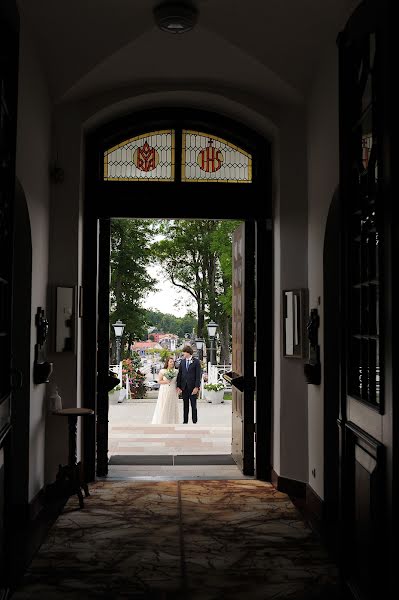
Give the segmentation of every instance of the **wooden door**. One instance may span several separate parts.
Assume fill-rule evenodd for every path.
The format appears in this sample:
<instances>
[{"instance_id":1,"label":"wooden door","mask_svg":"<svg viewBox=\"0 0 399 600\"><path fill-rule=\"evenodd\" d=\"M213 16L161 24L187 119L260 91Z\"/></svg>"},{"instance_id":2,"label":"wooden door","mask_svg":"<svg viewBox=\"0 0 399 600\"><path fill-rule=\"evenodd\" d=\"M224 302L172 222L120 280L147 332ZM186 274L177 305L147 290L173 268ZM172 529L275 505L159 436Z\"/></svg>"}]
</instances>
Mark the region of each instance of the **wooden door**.
<instances>
[{"instance_id":1,"label":"wooden door","mask_svg":"<svg viewBox=\"0 0 399 600\"><path fill-rule=\"evenodd\" d=\"M240 384L237 388L232 380L232 456L245 475L253 475L254 471L254 393L255 389L254 368L254 341L255 329L254 306L255 280L255 233L254 222L246 221L237 228L233 236L233 291L232 314L232 371L240 377Z\"/></svg>"},{"instance_id":2,"label":"wooden door","mask_svg":"<svg viewBox=\"0 0 399 600\"><path fill-rule=\"evenodd\" d=\"M103 218L99 220L99 255L98 278L98 330L97 367L98 371L97 384L97 462L96 471L97 475L102 477L108 475L108 425L109 403L107 383L109 368L109 343L110 339L109 332L110 264L110 245L111 223L109 218Z\"/></svg>"},{"instance_id":3,"label":"wooden door","mask_svg":"<svg viewBox=\"0 0 399 600\"><path fill-rule=\"evenodd\" d=\"M12 269L13 215L15 184L15 157L17 110L18 52L18 16L15 2L8 0L0 4L0 358L0 528L0 597L6 594L8 567L7 563L8 547L8 532L6 526L8 519L7 509L10 467L11 397L12 399L11 378L11 329L12 307Z\"/></svg>"},{"instance_id":4,"label":"wooden door","mask_svg":"<svg viewBox=\"0 0 399 600\"><path fill-rule=\"evenodd\" d=\"M389 11L390 3L378 0L365 0L354 13L339 38L340 64L340 159L341 229L344 233L342 252L342 275L343 323L347 324L342 333L341 360L341 402L339 419L341 480L340 511L342 515L340 549L345 574L357 598L374 598L387 583L392 516L393 478L392 464L393 448L392 416L395 381L393 377L393 322L397 318L392 310L393 274L396 279L397 256L392 251L393 230L396 226L393 217L397 202L391 191L391 137L393 129L389 101L391 97L394 75L389 68L393 52Z\"/></svg>"}]
</instances>

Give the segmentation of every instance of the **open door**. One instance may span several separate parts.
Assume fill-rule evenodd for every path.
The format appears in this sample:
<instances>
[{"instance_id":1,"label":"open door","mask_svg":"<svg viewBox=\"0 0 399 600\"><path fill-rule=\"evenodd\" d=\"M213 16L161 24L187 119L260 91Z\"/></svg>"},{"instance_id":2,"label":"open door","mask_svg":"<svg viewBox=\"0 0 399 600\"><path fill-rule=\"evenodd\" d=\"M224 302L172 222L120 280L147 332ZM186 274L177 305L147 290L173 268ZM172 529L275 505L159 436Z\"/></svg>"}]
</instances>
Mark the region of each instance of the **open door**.
<instances>
[{"instance_id":1,"label":"open door","mask_svg":"<svg viewBox=\"0 0 399 600\"><path fill-rule=\"evenodd\" d=\"M0 598L6 597L10 586L11 560L11 528L10 495L12 471L11 442L11 405L13 388L18 384L11 380L20 373L12 372L12 345L11 336L12 314L12 290L13 226L15 191L15 166L16 144L18 63L19 25L18 11L14 0L8 0L0 3L0 175L0 347L0 522Z\"/></svg>"},{"instance_id":2,"label":"open door","mask_svg":"<svg viewBox=\"0 0 399 600\"><path fill-rule=\"evenodd\" d=\"M233 287L232 310L232 372L231 376L232 390L232 456L245 475L254 475L254 393L255 389L254 368L254 343L255 329L254 306L255 282L255 226L253 221L246 221L237 228L233 236Z\"/></svg>"}]
</instances>

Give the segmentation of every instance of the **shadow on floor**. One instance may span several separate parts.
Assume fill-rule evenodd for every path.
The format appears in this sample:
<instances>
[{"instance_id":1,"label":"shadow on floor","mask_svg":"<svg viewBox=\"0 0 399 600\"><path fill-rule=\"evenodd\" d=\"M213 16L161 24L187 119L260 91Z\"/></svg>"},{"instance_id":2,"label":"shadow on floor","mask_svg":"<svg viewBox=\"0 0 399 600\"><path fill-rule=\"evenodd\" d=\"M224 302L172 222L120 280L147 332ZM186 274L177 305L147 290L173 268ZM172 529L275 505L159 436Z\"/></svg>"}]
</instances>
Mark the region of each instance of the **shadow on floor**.
<instances>
[{"instance_id":1,"label":"shadow on floor","mask_svg":"<svg viewBox=\"0 0 399 600\"><path fill-rule=\"evenodd\" d=\"M91 497L85 500L85 509L79 511L76 496L69 500L62 515L57 520L14 595L13 599L115 598L192 599L196 600L237 599L333 600L342 597L338 573L317 538L303 521L300 514L286 495L279 492L270 484L252 480L237 481L171 481L153 482L101 481L91 485Z\"/></svg>"}]
</instances>

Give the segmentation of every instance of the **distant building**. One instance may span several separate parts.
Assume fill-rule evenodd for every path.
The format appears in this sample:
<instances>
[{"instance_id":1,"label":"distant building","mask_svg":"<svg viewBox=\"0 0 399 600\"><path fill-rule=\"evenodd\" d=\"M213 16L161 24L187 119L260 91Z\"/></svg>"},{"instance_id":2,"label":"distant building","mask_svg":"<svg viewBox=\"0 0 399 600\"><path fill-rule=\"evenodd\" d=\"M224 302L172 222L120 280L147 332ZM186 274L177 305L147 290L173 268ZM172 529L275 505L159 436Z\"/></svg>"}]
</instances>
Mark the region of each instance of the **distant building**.
<instances>
[{"instance_id":1,"label":"distant building","mask_svg":"<svg viewBox=\"0 0 399 600\"><path fill-rule=\"evenodd\" d=\"M162 346L157 342L148 340L149 341L140 341L136 342L132 345L131 346L131 350L137 352L142 356L146 355L145 354L146 350L151 349L157 349L161 350Z\"/></svg>"},{"instance_id":2,"label":"distant building","mask_svg":"<svg viewBox=\"0 0 399 600\"><path fill-rule=\"evenodd\" d=\"M159 339L158 337L159 342L163 348L166 348L172 351L175 351L177 346L178 340L178 336L174 334L170 334L169 333L165 334L159 334Z\"/></svg>"},{"instance_id":3,"label":"distant building","mask_svg":"<svg viewBox=\"0 0 399 600\"><path fill-rule=\"evenodd\" d=\"M176 349L178 341L178 336L174 334L161 332L151 333L151 336L154 340L154 342L158 342L163 348L167 348L172 351Z\"/></svg>"}]
</instances>

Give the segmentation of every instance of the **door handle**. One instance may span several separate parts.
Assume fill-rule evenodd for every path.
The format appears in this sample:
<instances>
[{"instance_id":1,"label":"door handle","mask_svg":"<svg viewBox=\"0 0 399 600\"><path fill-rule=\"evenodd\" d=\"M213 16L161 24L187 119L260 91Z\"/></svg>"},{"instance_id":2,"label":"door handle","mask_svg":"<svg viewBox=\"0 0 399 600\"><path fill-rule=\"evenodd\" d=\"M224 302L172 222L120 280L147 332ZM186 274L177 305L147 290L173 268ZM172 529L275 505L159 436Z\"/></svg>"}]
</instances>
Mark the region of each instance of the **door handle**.
<instances>
[{"instance_id":1,"label":"door handle","mask_svg":"<svg viewBox=\"0 0 399 600\"><path fill-rule=\"evenodd\" d=\"M224 374L223 373L223 378L229 383L241 392L245 391L244 390L244 376L240 375L235 372L231 371Z\"/></svg>"}]
</instances>

